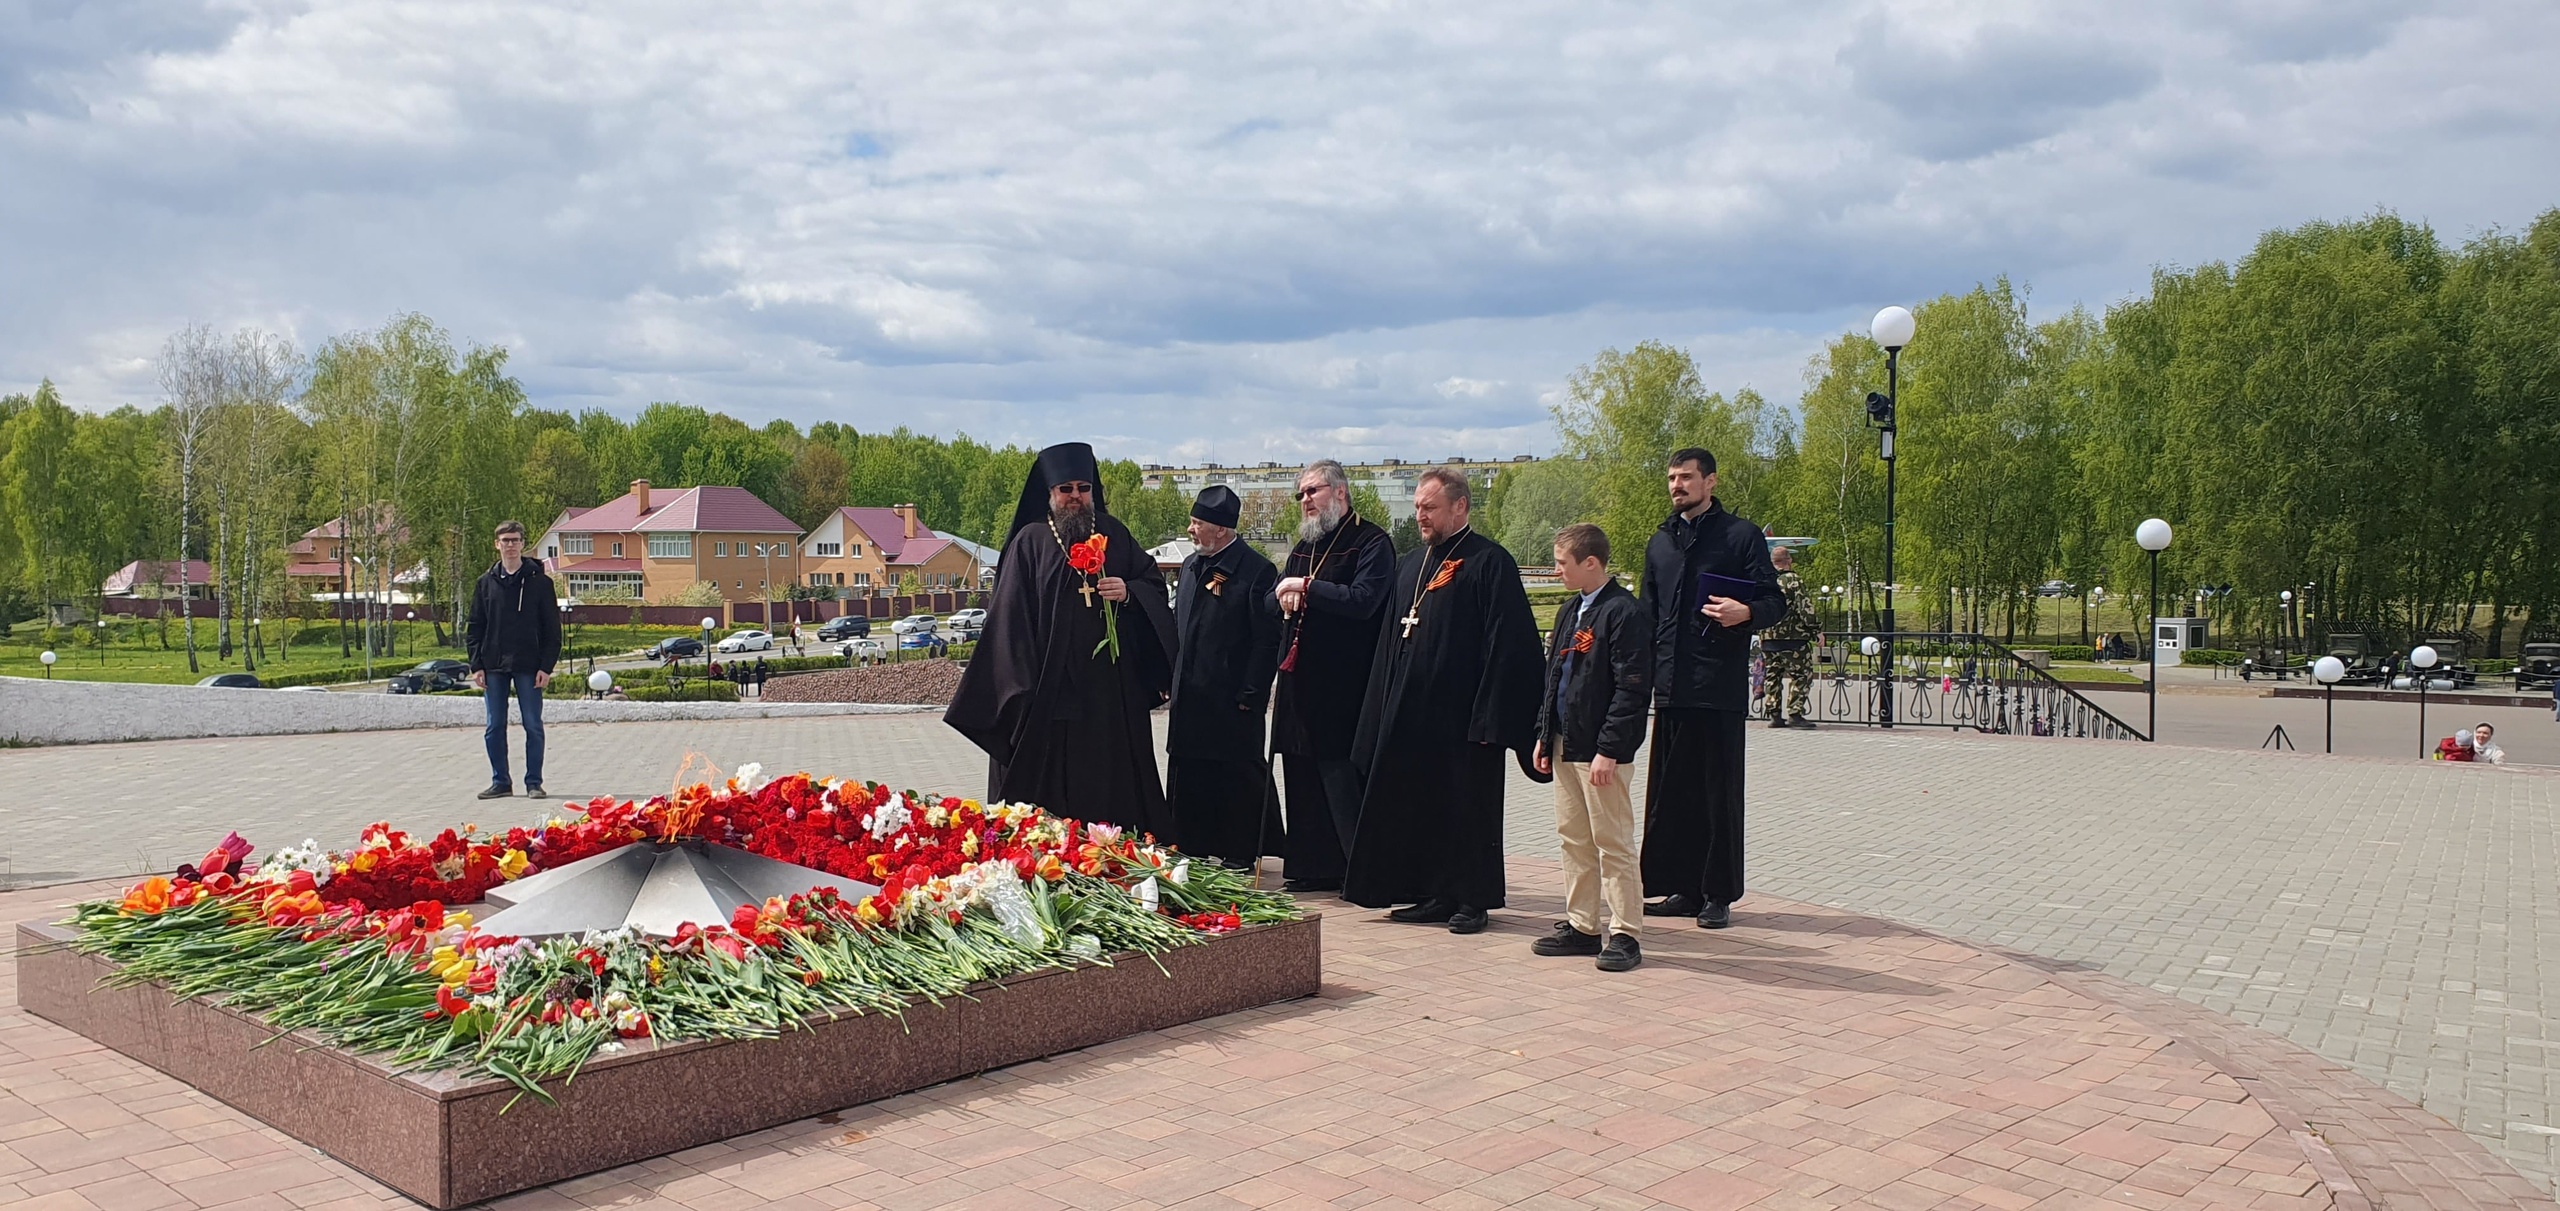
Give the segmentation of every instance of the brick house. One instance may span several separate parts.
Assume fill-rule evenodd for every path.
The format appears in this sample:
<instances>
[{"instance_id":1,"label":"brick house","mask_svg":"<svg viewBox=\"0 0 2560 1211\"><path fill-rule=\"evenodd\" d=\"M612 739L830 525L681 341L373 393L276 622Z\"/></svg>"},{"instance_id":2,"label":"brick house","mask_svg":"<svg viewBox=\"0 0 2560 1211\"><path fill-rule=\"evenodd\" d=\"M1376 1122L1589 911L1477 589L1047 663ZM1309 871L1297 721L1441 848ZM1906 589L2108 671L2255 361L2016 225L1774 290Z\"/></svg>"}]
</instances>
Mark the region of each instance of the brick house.
<instances>
[{"instance_id":1,"label":"brick house","mask_svg":"<svg viewBox=\"0 0 2560 1211\"><path fill-rule=\"evenodd\" d=\"M284 573L295 594L312 599L334 599L347 592L359 594L389 588L395 601L429 578L429 569L424 562L395 574L389 587L374 583L365 566L370 558L367 542L349 540L353 529L343 517L306 530L297 541L287 547ZM409 541L407 533L386 508L375 524L385 546L396 552ZM342 584L342 578L354 582L352 590Z\"/></svg>"},{"instance_id":2,"label":"brick house","mask_svg":"<svg viewBox=\"0 0 2560 1211\"><path fill-rule=\"evenodd\" d=\"M805 583L815 587L835 587L840 597L883 596L896 592L904 577L912 572L925 592L975 591L979 584L979 562L965 543L925 527L914 504L887 507L838 507L805 536L801 544Z\"/></svg>"},{"instance_id":3,"label":"brick house","mask_svg":"<svg viewBox=\"0 0 2560 1211\"><path fill-rule=\"evenodd\" d=\"M656 489L646 480L634 480L628 493L599 507L566 509L533 547L572 600L622 588L643 601L666 601L699 582L712 582L725 602L781 599L802 574L798 526L745 488L722 486Z\"/></svg>"}]
</instances>

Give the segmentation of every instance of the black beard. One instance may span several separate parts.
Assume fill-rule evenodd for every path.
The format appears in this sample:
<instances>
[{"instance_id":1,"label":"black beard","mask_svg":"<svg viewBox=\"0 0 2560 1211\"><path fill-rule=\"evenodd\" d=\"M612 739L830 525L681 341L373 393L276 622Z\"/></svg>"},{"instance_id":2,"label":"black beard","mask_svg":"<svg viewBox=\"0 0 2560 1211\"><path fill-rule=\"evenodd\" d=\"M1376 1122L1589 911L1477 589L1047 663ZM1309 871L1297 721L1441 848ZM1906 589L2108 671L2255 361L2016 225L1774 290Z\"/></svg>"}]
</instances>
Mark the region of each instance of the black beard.
<instances>
[{"instance_id":1,"label":"black beard","mask_svg":"<svg viewBox=\"0 0 2560 1211\"><path fill-rule=\"evenodd\" d=\"M1051 522L1060 540L1070 545L1081 542L1095 534L1095 519L1093 510L1079 502L1052 508Z\"/></svg>"}]
</instances>

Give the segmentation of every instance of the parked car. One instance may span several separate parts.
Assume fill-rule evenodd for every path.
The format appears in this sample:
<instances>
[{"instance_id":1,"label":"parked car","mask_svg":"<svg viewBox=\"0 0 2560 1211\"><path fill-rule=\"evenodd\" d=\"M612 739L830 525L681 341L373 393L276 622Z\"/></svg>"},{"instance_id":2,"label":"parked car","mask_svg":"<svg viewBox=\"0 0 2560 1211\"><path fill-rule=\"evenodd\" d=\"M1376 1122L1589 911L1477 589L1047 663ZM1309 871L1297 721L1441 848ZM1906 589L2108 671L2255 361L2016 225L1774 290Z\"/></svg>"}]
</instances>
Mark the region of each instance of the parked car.
<instances>
[{"instance_id":1,"label":"parked car","mask_svg":"<svg viewBox=\"0 0 2560 1211\"><path fill-rule=\"evenodd\" d=\"M928 628L907 632L896 636L897 645L902 649L924 649L933 647L936 643L945 641L945 637L932 628Z\"/></svg>"},{"instance_id":2,"label":"parked car","mask_svg":"<svg viewBox=\"0 0 2560 1211\"><path fill-rule=\"evenodd\" d=\"M650 650L651 657L662 662L668 659L700 656L703 651L703 642L698 638L687 636L670 636L662 640Z\"/></svg>"},{"instance_id":3,"label":"parked car","mask_svg":"<svg viewBox=\"0 0 2560 1211\"><path fill-rule=\"evenodd\" d=\"M973 634L983 630L988 611L978 608L958 610L948 618L948 627L955 631Z\"/></svg>"},{"instance_id":4,"label":"parked car","mask_svg":"<svg viewBox=\"0 0 2560 1211\"><path fill-rule=\"evenodd\" d=\"M253 674L242 672L219 673L206 677L195 683L201 687L232 688L264 688L262 681Z\"/></svg>"},{"instance_id":5,"label":"parked car","mask_svg":"<svg viewBox=\"0 0 2560 1211\"><path fill-rule=\"evenodd\" d=\"M2560 643L2534 642L2524 644L2522 657L2515 668L2516 685L2519 692L2539 688L2549 688L2560 679Z\"/></svg>"},{"instance_id":6,"label":"parked car","mask_svg":"<svg viewBox=\"0 0 2560 1211\"><path fill-rule=\"evenodd\" d=\"M2042 583L2036 590L2037 596L2047 598L2062 598L2074 596L2077 592L2077 586L2063 580L2055 579Z\"/></svg>"},{"instance_id":7,"label":"parked car","mask_svg":"<svg viewBox=\"0 0 2560 1211\"><path fill-rule=\"evenodd\" d=\"M469 688L470 669L466 662L448 659L430 659L391 677L385 691L394 694L420 694Z\"/></svg>"},{"instance_id":8,"label":"parked car","mask_svg":"<svg viewBox=\"0 0 2560 1211\"><path fill-rule=\"evenodd\" d=\"M721 653L735 653L770 650L775 647L774 638L769 632L757 629L748 629L735 632L720 641L715 650Z\"/></svg>"},{"instance_id":9,"label":"parked car","mask_svg":"<svg viewBox=\"0 0 2560 1211\"><path fill-rule=\"evenodd\" d=\"M888 650L886 646L880 639L862 636L845 641L838 649L837 654L850 661L855 661L885 655Z\"/></svg>"},{"instance_id":10,"label":"parked car","mask_svg":"<svg viewBox=\"0 0 2560 1211\"><path fill-rule=\"evenodd\" d=\"M931 633L936 629L936 617L928 613L912 615L897 620L891 624L891 634L903 636L918 632Z\"/></svg>"},{"instance_id":11,"label":"parked car","mask_svg":"<svg viewBox=\"0 0 2560 1211\"><path fill-rule=\"evenodd\" d=\"M815 635L820 642L834 642L870 635L871 621L867 616L849 615L825 621Z\"/></svg>"}]
</instances>

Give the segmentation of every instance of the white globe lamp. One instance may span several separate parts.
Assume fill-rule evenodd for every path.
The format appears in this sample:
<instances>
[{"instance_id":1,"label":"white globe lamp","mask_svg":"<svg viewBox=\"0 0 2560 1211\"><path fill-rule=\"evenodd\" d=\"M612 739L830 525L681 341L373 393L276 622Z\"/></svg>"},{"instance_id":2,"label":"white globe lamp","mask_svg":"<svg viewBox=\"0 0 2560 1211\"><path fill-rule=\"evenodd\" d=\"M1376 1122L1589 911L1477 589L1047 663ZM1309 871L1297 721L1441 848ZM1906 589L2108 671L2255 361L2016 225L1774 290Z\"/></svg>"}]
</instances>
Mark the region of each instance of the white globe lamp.
<instances>
[{"instance_id":1,"label":"white globe lamp","mask_svg":"<svg viewBox=\"0 0 2560 1211\"><path fill-rule=\"evenodd\" d=\"M2171 526L2164 519L2152 518L2141 522L2135 533L2137 544L2147 552L2158 552L2166 549L2171 545L2173 534Z\"/></svg>"},{"instance_id":2,"label":"white globe lamp","mask_svg":"<svg viewBox=\"0 0 2560 1211\"><path fill-rule=\"evenodd\" d=\"M1906 308L1897 305L1885 307L1876 314L1871 322L1870 333L1878 345L1890 351L1896 351L1908 345L1916 332L1916 321L1912 313Z\"/></svg>"},{"instance_id":3,"label":"white globe lamp","mask_svg":"<svg viewBox=\"0 0 2560 1211\"><path fill-rule=\"evenodd\" d=\"M2314 662L2313 673L2315 680L2327 685L2334 685L2342 680L2346 672L2344 662L2335 656L2325 656Z\"/></svg>"}]
</instances>

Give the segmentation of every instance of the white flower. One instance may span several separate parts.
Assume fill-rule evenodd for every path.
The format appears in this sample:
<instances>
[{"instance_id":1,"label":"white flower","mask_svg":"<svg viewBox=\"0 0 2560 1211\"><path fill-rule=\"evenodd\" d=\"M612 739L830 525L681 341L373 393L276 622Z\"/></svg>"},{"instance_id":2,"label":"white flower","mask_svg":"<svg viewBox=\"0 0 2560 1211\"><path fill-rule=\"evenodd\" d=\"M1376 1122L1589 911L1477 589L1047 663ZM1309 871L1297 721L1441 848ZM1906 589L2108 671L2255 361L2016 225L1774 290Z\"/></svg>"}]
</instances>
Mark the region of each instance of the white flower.
<instances>
[{"instance_id":1,"label":"white flower","mask_svg":"<svg viewBox=\"0 0 2560 1211\"><path fill-rule=\"evenodd\" d=\"M764 787L771 780L764 775L762 764L750 761L739 768L730 780L730 787L738 794L752 794Z\"/></svg>"},{"instance_id":2,"label":"white flower","mask_svg":"<svg viewBox=\"0 0 2560 1211\"><path fill-rule=\"evenodd\" d=\"M626 1049L620 1041L608 1040L598 1046L597 1051L606 1054L617 1053Z\"/></svg>"}]
</instances>

